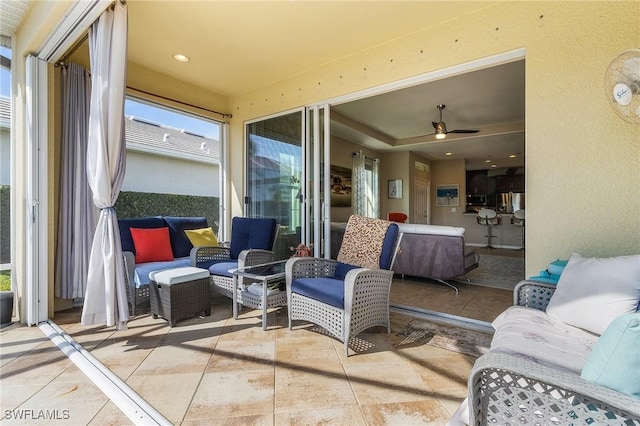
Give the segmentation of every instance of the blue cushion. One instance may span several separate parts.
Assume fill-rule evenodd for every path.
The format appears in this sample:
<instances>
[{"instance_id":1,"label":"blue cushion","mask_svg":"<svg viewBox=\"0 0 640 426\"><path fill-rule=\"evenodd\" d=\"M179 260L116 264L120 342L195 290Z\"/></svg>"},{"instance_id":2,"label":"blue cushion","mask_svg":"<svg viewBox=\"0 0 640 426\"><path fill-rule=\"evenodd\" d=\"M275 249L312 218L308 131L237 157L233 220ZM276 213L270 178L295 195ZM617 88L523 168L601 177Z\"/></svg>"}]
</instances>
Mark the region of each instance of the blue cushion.
<instances>
[{"instance_id":1,"label":"blue cushion","mask_svg":"<svg viewBox=\"0 0 640 426\"><path fill-rule=\"evenodd\" d=\"M394 250L396 246L396 240L399 233L399 228L397 224L393 223L388 226L387 232L386 232L380 257L380 268L386 270L390 269L394 254Z\"/></svg>"},{"instance_id":2,"label":"blue cushion","mask_svg":"<svg viewBox=\"0 0 640 426\"><path fill-rule=\"evenodd\" d=\"M184 257L182 258L177 258L171 261L155 262L150 262L136 265L134 272L134 280L137 289L138 288L149 284L150 280L149 274L152 272L167 269L182 267L191 266L191 262L190 257Z\"/></svg>"},{"instance_id":3,"label":"blue cushion","mask_svg":"<svg viewBox=\"0 0 640 426\"><path fill-rule=\"evenodd\" d=\"M248 249L255 249L272 250L274 241L277 223L275 219L265 218L252 218L234 217L232 220L232 227L230 251L230 258L237 259L241 251Z\"/></svg>"},{"instance_id":4,"label":"blue cushion","mask_svg":"<svg viewBox=\"0 0 640 426\"><path fill-rule=\"evenodd\" d=\"M582 378L640 399L640 312L620 316L613 320L597 341L586 361L581 374Z\"/></svg>"},{"instance_id":5,"label":"blue cushion","mask_svg":"<svg viewBox=\"0 0 640 426\"><path fill-rule=\"evenodd\" d=\"M164 219L168 225L171 244L174 257L180 257L189 256L193 246L183 230L207 228L209 226L205 217L164 217Z\"/></svg>"},{"instance_id":6,"label":"blue cushion","mask_svg":"<svg viewBox=\"0 0 640 426\"><path fill-rule=\"evenodd\" d=\"M227 259L209 260L205 261L197 262L195 266L199 268L205 269L209 269L212 265L217 264L215 263L228 262L232 260L228 257ZM235 261L236 263L237 265L237 261Z\"/></svg>"},{"instance_id":7,"label":"blue cushion","mask_svg":"<svg viewBox=\"0 0 640 426\"><path fill-rule=\"evenodd\" d=\"M568 260L557 260L550 263L549 264L547 270L550 275L554 275L559 276L561 275L568 262Z\"/></svg>"},{"instance_id":8,"label":"blue cushion","mask_svg":"<svg viewBox=\"0 0 640 426\"><path fill-rule=\"evenodd\" d=\"M167 225L162 217L156 216L158 217L131 218L119 219L118 221L120 237L123 251L128 251L135 254L135 248L131 234L130 228L141 228L145 229L166 227Z\"/></svg>"},{"instance_id":9,"label":"blue cushion","mask_svg":"<svg viewBox=\"0 0 640 426\"><path fill-rule=\"evenodd\" d=\"M238 269L238 261L230 261L228 262L219 262L214 264L209 267L210 274L230 277L234 276L228 271L231 269Z\"/></svg>"},{"instance_id":10,"label":"blue cushion","mask_svg":"<svg viewBox=\"0 0 640 426\"><path fill-rule=\"evenodd\" d=\"M360 268L357 266L348 264L341 262L337 262L336 265L336 269L334 275L337 278L344 279L349 271L353 269Z\"/></svg>"},{"instance_id":11,"label":"blue cushion","mask_svg":"<svg viewBox=\"0 0 640 426\"><path fill-rule=\"evenodd\" d=\"M292 282L291 286L292 292L314 299L335 307L342 309L344 308L344 280L333 278L298 278Z\"/></svg>"}]
</instances>

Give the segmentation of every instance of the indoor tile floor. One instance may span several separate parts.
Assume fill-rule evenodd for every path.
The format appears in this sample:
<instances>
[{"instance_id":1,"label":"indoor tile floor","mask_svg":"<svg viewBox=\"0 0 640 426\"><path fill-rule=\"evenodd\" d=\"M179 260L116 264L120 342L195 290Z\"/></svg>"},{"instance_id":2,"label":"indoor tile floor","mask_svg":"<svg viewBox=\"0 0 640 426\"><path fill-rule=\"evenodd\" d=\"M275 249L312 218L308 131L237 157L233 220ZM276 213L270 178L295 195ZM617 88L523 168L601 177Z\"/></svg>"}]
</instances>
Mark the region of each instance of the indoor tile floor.
<instances>
[{"instance_id":1,"label":"indoor tile floor","mask_svg":"<svg viewBox=\"0 0 640 426\"><path fill-rule=\"evenodd\" d=\"M166 321L143 314L130 319L127 331L115 331L113 327L89 327L79 324L80 310L58 312L53 320L57 324L175 425L229 425L341 424L359 425L443 425L466 395L466 381L475 358L424 344L405 343L398 333L412 318L392 312L392 333L387 335L382 328L359 335L356 352L345 358L342 344L304 323L294 323L294 330L287 329L286 309L272 311L268 316L268 331L261 330L261 311L244 309L237 321L232 318L229 298L213 298L212 315L180 321L171 329ZM14 326L0 330L0 406L3 424L129 424L133 423L36 327ZM458 293L440 284L394 280L391 301L490 321L511 302L511 292L463 285ZM37 417L55 415L55 419Z\"/></svg>"}]
</instances>

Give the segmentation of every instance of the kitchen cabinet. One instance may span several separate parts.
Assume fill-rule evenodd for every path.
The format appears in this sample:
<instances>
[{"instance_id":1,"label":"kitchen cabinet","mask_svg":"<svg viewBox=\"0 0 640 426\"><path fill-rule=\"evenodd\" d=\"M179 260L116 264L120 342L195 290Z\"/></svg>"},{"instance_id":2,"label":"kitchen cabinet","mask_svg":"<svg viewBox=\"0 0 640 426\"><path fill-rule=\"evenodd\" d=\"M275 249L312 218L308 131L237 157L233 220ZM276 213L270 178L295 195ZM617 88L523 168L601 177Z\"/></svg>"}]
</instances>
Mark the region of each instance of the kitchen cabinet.
<instances>
[{"instance_id":1,"label":"kitchen cabinet","mask_svg":"<svg viewBox=\"0 0 640 426\"><path fill-rule=\"evenodd\" d=\"M523 173L518 175L500 175L496 176L496 192L500 193L513 192L525 192L524 177Z\"/></svg>"},{"instance_id":2,"label":"kitchen cabinet","mask_svg":"<svg viewBox=\"0 0 640 426\"><path fill-rule=\"evenodd\" d=\"M466 191L467 195L486 195L488 192L488 181L487 172L483 170L484 171L467 171L467 184Z\"/></svg>"}]
</instances>

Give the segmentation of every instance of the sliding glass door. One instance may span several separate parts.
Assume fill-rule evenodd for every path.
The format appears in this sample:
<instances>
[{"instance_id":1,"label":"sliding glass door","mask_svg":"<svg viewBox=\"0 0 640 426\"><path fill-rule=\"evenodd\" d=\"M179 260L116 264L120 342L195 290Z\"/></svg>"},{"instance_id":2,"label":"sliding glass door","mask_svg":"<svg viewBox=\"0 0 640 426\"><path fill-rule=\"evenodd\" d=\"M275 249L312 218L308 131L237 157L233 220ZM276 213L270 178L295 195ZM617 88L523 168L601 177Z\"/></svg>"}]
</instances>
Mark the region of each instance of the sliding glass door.
<instances>
[{"instance_id":1,"label":"sliding glass door","mask_svg":"<svg viewBox=\"0 0 640 426\"><path fill-rule=\"evenodd\" d=\"M284 259L292 254L290 248L300 243L313 244L315 256L328 256L330 211L323 194L328 193L328 183L324 176L328 176L329 137L328 106L321 106L293 111L247 123L246 128L247 139L245 205L245 216L250 217L273 217L278 221L280 228L275 248L277 259Z\"/></svg>"},{"instance_id":2,"label":"sliding glass door","mask_svg":"<svg viewBox=\"0 0 640 426\"><path fill-rule=\"evenodd\" d=\"M246 166L245 217L272 217L276 219L280 227L275 249L277 259L284 259L291 255L290 247L294 246L303 240L303 213L302 206L304 186L303 153L304 118L302 109L296 111L251 122L246 125L247 145Z\"/></svg>"}]
</instances>

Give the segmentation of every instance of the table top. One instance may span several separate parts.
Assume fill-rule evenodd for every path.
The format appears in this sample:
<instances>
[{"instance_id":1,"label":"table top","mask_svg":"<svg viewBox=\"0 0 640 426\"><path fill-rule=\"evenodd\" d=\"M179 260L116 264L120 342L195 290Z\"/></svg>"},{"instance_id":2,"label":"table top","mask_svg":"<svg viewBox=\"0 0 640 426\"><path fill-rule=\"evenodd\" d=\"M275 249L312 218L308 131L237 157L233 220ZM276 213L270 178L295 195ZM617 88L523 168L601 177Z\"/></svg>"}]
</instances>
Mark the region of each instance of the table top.
<instances>
[{"instance_id":1,"label":"table top","mask_svg":"<svg viewBox=\"0 0 640 426\"><path fill-rule=\"evenodd\" d=\"M235 275L260 280L282 277L285 275L285 270L286 260L282 260L273 262L245 267L237 269L231 272Z\"/></svg>"}]
</instances>

